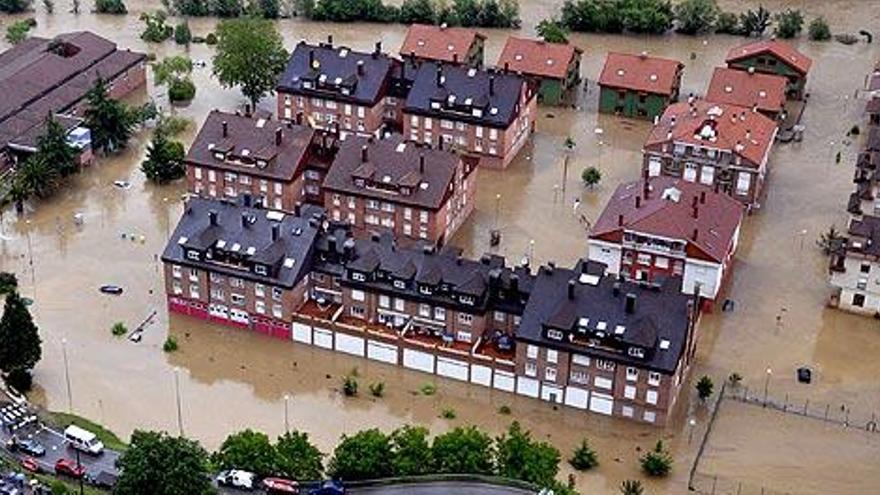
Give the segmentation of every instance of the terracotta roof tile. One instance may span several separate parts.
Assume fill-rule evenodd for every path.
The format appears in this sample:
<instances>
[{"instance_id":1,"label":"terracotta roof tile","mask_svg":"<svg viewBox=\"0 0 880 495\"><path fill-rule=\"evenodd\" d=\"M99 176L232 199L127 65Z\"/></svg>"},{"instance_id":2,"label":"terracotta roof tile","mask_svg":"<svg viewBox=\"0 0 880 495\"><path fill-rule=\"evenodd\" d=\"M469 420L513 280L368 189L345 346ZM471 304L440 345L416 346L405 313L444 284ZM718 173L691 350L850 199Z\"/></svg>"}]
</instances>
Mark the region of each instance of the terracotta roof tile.
<instances>
[{"instance_id":1,"label":"terracotta roof tile","mask_svg":"<svg viewBox=\"0 0 880 495\"><path fill-rule=\"evenodd\" d=\"M757 106L760 111L778 112L782 110L786 100L785 94L787 81L784 77L720 67L715 69L706 94L706 99L713 102L732 104L747 107Z\"/></svg>"},{"instance_id":2,"label":"terracotta roof tile","mask_svg":"<svg viewBox=\"0 0 880 495\"><path fill-rule=\"evenodd\" d=\"M763 40L736 47L730 50L725 60L728 63L751 57L758 54L769 53L780 59L803 75L807 74L812 64L812 60L808 57L795 49L789 44L776 40Z\"/></svg>"},{"instance_id":3,"label":"terracotta roof tile","mask_svg":"<svg viewBox=\"0 0 880 495\"><path fill-rule=\"evenodd\" d=\"M455 54L459 62L464 62L467 55L473 43L479 38L485 37L473 29L457 27L450 27L416 24L412 24L409 28L400 50L401 56L407 56L414 53L416 57L446 62L452 62Z\"/></svg>"},{"instance_id":4,"label":"terracotta roof tile","mask_svg":"<svg viewBox=\"0 0 880 495\"><path fill-rule=\"evenodd\" d=\"M609 52L606 61L598 81L599 85L666 95L672 94L675 86L678 81L680 73L684 66L680 62L673 60L648 56L644 54L637 55Z\"/></svg>"},{"instance_id":5,"label":"terracotta roof tile","mask_svg":"<svg viewBox=\"0 0 880 495\"><path fill-rule=\"evenodd\" d=\"M570 44L547 43L543 41L510 36L507 40L497 65L499 67L506 67L511 70L525 74L551 78L562 79L566 77L568 66L571 60L581 50Z\"/></svg>"}]
</instances>

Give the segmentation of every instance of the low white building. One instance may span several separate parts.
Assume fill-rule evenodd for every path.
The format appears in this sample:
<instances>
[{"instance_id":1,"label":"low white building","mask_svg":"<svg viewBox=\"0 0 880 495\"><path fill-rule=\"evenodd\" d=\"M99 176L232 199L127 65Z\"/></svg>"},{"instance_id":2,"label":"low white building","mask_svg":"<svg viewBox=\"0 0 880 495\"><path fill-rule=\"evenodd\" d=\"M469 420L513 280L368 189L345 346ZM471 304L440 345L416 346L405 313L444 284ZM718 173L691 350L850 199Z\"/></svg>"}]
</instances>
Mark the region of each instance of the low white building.
<instances>
[{"instance_id":1,"label":"low white building","mask_svg":"<svg viewBox=\"0 0 880 495\"><path fill-rule=\"evenodd\" d=\"M831 266L831 284L836 290L834 301L840 309L860 314L873 315L880 314L880 217L867 215L851 219L848 228L848 237L843 252L833 254Z\"/></svg>"}]
</instances>

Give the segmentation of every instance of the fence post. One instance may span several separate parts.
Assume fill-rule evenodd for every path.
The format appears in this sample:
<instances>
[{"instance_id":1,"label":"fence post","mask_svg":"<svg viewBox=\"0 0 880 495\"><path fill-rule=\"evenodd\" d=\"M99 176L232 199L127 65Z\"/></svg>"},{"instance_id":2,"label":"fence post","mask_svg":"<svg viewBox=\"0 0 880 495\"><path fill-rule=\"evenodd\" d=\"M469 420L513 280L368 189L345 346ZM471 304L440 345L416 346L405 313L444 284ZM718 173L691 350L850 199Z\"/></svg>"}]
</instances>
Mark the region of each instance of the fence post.
<instances>
[{"instance_id":1,"label":"fence post","mask_svg":"<svg viewBox=\"0 0 880 495\"><path fill-rule=\"evenodd\" d=\"M804 416L807 416L808 414L809 399L806 399L804 409Z\"/></svg>"},{"instance_id":2,"label":"fence post","mask_svg":"<svg viewBox=\"0 0 880 495\"><path fill-rule=\"evenodd\" d=\"M717 479L718 478L717 474L713 476L713 480L711 494L714 495L715 495L716 491Z\"/></svg>"},{"instance_id":3,"label":"fence post","mask_svg":"<svg viewBox=\"0 0 880 495\"><path fill-rule=\"evenodd\" d=\"M785 395L785 401L783 407L783 412L787 412L787 407L789 398L789 394L787 392Z\"/></svg>"},{"instance_id":4,"label":"fence post","mask_svg":"<svg viewBox=\"0 0 880 495\"><path fill-rule=\"evenodd\" d=\"M830 404L826 404L825 414L824 417L824 421L828 422L828 417L830 409Z\"/></svg>"}]
</instances>

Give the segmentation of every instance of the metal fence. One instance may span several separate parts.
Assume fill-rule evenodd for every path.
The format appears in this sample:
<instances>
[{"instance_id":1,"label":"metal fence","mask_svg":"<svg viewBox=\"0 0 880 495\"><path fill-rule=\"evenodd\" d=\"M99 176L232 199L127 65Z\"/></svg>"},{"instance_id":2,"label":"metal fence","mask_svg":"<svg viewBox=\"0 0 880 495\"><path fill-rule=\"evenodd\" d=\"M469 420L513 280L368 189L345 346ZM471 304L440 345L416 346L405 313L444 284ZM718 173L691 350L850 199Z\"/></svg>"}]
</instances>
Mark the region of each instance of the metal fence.
<instances>
[{"instance_id":1,"label":"metal fence","mask_svg":"<svg viewBox=\"0 0 880 495\"><path fill-rule=\"evenodd\" d=\"M791 492L785 492L779 491L762 486L749 484L733 479L717 475L701 473L695 473L691 481L690 490L695 493L703 495L790 495Z\"/></svg>"}]
</instances>

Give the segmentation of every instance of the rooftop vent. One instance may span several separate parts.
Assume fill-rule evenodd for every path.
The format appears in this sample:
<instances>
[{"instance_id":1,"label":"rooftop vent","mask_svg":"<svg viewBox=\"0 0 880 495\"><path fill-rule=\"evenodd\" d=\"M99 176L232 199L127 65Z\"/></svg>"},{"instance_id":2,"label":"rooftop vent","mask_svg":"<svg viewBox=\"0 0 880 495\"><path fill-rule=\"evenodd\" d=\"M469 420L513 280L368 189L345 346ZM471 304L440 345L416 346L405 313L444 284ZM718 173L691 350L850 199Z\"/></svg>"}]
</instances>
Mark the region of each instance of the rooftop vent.
<instances>
[{"instance_id":1,"label":"rooftop vent","mask_svg":"<svg viewBox=\"0 0 880 495\"><path fill-rule=\"evenodd\" d=\"M728 86L730 85L724 87L724 92L727 93L731 93L733 90L732 86Z\"/></svg>"},{"instance_id":2,"label":"rooftop vent","mask_svg":"<svg viewBox=\"0 0 880 495\"><path fill-rule=\"evenodd\" d=\"M658 347L662 350L667 350L669 349L671 344L669 340L663 339L662 339Z\"/></svg>"},{"instance_id":3,"label":"rooftop vent","mask_svg":"<svg viewBox=\"0 0 880 495\"><path fill-rule=\"evenodd\" d=\"M284 262L283 263L284 268L291 269L295 264L295 260L292 258L285 258Z\"/></svg>"}]
</instances>

